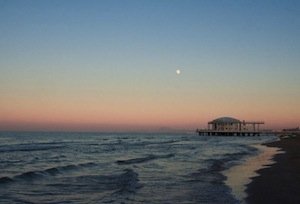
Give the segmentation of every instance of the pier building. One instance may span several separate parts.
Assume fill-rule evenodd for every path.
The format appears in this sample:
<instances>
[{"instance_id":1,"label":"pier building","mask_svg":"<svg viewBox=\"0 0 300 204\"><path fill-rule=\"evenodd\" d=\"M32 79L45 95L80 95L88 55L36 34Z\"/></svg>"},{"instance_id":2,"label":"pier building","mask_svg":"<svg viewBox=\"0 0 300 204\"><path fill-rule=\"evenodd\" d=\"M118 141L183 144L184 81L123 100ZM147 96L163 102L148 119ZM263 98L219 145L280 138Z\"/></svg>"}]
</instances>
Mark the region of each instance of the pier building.
<instances>
[{"instance_id":1,"label":"pier building","mask_svg":"<svg viewBox=\"0 0 300 204\"><path fill-rule=\"evenodd\" d=\"M239 120L235 118L229 117L221 117L208 122L208 128L206 129L196 129L199 134L199 135L218 136L253 136L260 135L263 131L260 130L260 126L264 124L264 122L262 121L251 121Z\"/></svg>"}]
</instances>

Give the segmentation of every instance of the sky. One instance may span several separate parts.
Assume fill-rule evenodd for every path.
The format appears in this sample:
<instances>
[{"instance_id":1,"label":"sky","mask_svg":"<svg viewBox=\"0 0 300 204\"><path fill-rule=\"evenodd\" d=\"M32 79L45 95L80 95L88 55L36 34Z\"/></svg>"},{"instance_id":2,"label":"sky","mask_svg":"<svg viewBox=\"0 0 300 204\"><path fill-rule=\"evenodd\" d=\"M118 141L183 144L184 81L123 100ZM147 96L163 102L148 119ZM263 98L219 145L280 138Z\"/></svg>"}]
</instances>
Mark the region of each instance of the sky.
<instances>
[{"instance_id":1,"label":"sky","mask_svg":"<svg viewBox=\"0 0 300 204\"><path fill-rule=\"evenodd\" d=\"M58 0L48 1L0 0L0 130L53 131L141 131L192 130L206 127L208 121L221 116L230 116L244 120L262 120L266 122L265 128L275 129L300 126L300 1L283 0L217 0L213 1L195 0L140 0L74 1ZM176 74L177 69L181 70L181 74Z\"/></svg>"}]
</instances>

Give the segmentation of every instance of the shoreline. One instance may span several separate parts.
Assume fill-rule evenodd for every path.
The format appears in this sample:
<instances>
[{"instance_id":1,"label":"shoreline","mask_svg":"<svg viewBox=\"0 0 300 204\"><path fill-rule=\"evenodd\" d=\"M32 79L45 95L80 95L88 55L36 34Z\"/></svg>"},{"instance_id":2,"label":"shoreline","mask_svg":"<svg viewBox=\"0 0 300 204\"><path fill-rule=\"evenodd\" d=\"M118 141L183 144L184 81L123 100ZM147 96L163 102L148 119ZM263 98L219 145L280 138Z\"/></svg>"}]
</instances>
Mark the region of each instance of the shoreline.
<instances>
[{"instance_id":1,"label":"shoreline","mask_svg":"<svg viewBox=\"0 0 300 204\"><path fill-rule=\"evenodd\" d=\"M281 149L277 147L268 147L262 144L251 145L259 151L258 155L251 156L245 159L246 160L239 165L236 165L222 172L227 178L224 183L231 188L232 194L240 203L245 203L248 195L246 191L248 183L251 183L253 177L259 176L258 175L257 171L261 169L269 168L276 161L273 161L274 156L282 153Z\"/></svg>"},{"instance_id":2,"label":"shoreline","mask_svg":"<svg viewBox=\"0 0 300 204\"><path fill-rule=\"evenodd\" d=\"M300 146L300 135L299 133L293 137L282 137L281 140L269 143L263 145L269 148L280 148L285 154L276 154L273 159L274 163L268 168L260 169L256 171L257 175L251 178L251 182L246 185L246 191L247 196L245 200L248 204L257 203L300 203Z\"/></svg>"}]
</instances>

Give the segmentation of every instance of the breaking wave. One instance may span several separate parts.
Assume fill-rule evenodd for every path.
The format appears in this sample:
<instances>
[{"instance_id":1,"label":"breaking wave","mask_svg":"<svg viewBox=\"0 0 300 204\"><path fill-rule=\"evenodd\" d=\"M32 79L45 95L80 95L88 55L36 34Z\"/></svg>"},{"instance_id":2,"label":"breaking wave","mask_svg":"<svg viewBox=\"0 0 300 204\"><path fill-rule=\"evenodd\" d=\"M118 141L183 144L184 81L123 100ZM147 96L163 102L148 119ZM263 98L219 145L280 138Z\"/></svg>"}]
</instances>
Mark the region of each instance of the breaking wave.
<instances>
[{"instance_id":1,"label":"breaking wave","mask_svg":"<svg viewBox=\"0 0 300 204\"><path fill-rule=\"evenodd\" d=\"M64 145L56 143L50 144L52 143L34 143L32 144L22 144L14 145L0 146L0 152L16 152L21 151L19 152L36 151L44 151L48 150L61 148L65 147Z\"/></svg>"},{"instance_id":2,"label":"breaking wave","mask_svg":"<svg viewBox=\"0 0 300 204\"><path fill-rule=\"evenodd\" d=\"M146 162L152 160L164 158L169 158L174 156L174 154L169 154L165 155L148 155L147 157L137 158L125 160L118 160L116 163L120 165L122 165L133 164Z\"/></svg>"},{"instance_id":3,"label":"breaking wave","mask_svg":"<svg viewBox=\"0 0 300 204\"><path fill-rule=\"evenodd\" d=\"M75 165L71 164L71 165L62 166L50 168L44 170L36 171L29 171L15 176L11 178L9 177L1 177L0 180L0 184L10 183L19 180L31 180L45 177L49 176L53 176L64 173L64 172L69 171L76 170L80 168L95 166L96 164L92 162L87 162L89 163L84 163Z\"/></svg>"}]
</instances>

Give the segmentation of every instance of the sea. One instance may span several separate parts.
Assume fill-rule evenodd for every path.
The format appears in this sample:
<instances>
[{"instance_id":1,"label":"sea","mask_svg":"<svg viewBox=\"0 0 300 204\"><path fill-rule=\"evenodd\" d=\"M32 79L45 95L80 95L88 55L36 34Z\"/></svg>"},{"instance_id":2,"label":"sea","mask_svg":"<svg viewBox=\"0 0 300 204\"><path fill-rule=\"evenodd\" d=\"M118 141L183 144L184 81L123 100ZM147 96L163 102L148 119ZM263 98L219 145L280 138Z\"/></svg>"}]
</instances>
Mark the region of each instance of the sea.
<instances>
[{"instance_id":1,"label":"sea","mask_svg":"<svg viewBox=\"0 0 300 204\"><path fill-rule=\"evenodd\" d=\"M253 145L260 144L276 140L276 136L234 137L224 137L200 136L195 133L74 133L49 132L0 132L0 203L52 204L67 203L98 203L135 204L139 203L156 204L168 204L231 203L240 203L232 193L232 189L225 184L226 177L223 171L237 165L242 165L247 158L254 157L260 153Z\"/></svg>"}]
</instances>

